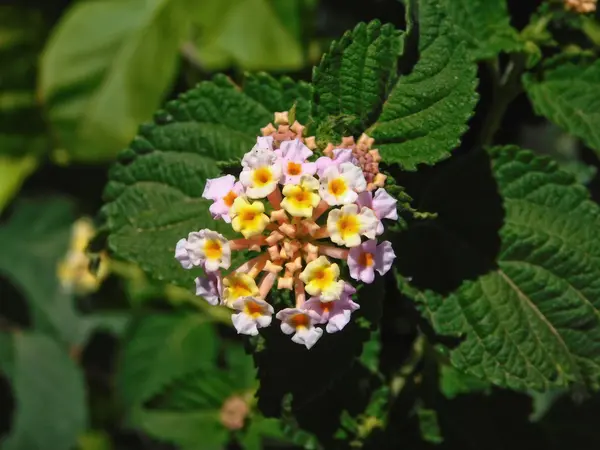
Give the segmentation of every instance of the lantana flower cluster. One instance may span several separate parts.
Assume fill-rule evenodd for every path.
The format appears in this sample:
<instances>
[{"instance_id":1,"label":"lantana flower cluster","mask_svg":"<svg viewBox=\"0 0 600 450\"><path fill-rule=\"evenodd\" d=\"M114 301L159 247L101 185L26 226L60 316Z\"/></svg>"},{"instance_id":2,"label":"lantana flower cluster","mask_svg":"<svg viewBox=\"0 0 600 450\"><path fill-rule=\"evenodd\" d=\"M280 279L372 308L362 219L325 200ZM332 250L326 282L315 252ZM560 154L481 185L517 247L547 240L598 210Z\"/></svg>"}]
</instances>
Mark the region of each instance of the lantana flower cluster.
<instances>
[{"instance_id":1,"label":"lantana flower cluster","mask_svg":"<svg viewBox=\"0 0 600 450\"><path fill-rule=\"evenodd\" d=\"M192 232L176 244L175 256L184 268L202 267L206 276L196 278L196 293L212 305L223 305L235 310L232 321L239 334L257 335L259 329L271 325L274 308L268 301L271 289L286 289L294 292L295 306L280 310L276 315L283 333L292 336L292 341L311 348L325 332L334 333L344 329L359 306L353 299L356 290L350 282L341 278L340 261L347 261L350 278L365 283L373 283L376 272L382 276L391 268L395 255L390 241L377 242L377 237L384 232L383 219L398 220L396 200L381 187L385 178L378 170L379 153L371 148L373 140L364 134L357 144L346 139L340 147L328 146L326 156L316 157L314 138L302 136L304 127L297 122L289 126L287 113L275 113L276 128L271 124L265 127L255 146L242 158L240 176L227 175L207 181L203 197L212 201L210 212L213 218L228 223L241 237L230 241L218 232L207 229ZM230 271L232 251L258 252L256 256Z\"/></svg>"}]
</instances>

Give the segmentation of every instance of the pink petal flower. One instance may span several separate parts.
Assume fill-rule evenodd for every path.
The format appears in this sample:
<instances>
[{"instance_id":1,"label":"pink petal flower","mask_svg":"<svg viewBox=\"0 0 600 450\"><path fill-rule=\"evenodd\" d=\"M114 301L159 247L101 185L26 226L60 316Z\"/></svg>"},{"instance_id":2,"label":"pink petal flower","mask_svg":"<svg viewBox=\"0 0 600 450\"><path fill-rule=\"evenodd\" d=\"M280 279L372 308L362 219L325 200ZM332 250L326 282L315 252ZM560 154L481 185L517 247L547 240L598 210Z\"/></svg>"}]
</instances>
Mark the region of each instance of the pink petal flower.
<instances>
[{"instance_id":1,"label":"pink petal flower","mask_svg":"<svg viewBox=\"0 0 600 450\"><path fill-rule=\"evenodd\" d=\"M198 277L195 279L196 287L196 295L203 297L208 303L214 306L222 303L221 299L222 293L222 275L218 272L208 272L206 277Z\"/></svg>"},{"instance_id":2,"label":"pink petal flower","mask_svg":"<svg viewBox=\"0 0 600 450\"><path fill-rule=\"evenodd\" d=\"M331 302L321 302L319 297L313 297L304 304L304 308L319 315L318 323L322 324L327 323L326 329L328 333L333 333L342 330L349 322L352 312L360 308L360 305L351 300L351 296L356 293L356 289L348 283L345 283L344 290L339 300Z\"/></svg>"},{"instance_id":3,"label":"pink petal flower","mask_svg":"<svg viewBox=\"0 0 600 450\"><path fill-rule=\"evenodd\" d=\"M385 241L378 245L375 257L375 270L381 275L383 275L389 271L391 267L396 256L393 250L391 242Z\"/></svg>"},{"instance_id":4,"label":"pink petal flower","mask_svg":"<svg viewBox=\"0 0 600 450\"><path fill-rule=\"evenodd\" d=\"M257 137L257 143L256 145L260 148L262 148L267 149L273 151L273 140L274 140L272 136L263 136L261 137Z\"/></svg>"},{"instance_id":5,"label":"pink petal flower","mask_svg":"<svg viewBox=\"0 0 600 450\"><path fill-rule=\"evenodd\" d=\"M398 220L397 205L397 201L395 198L388 194L386 190L382 188L378 188L375 194L372 201L373 209L380 220L383 219Z\"/></svg>"},{"instance_id":6,"label":"pink petal flower","mask_svg":"<svg viewBox=\"0 0 600 450\"><path fill-rule=\"evenodd\" d=\"M190 255L186 247L187 245L187 239L183 238L178 241L176 245L175 257L180 263L184 269L191 269L194 264L192 263Z\"/></svg>"},{"instance_id":7,"label":"pink petal flower","mask_svg":"<svg viewBox=\"0 0 600 450\"><path fill-rule=\"evenodd\" d=\"M280 158L281 166L282 170L280 184L299 184L302 175L315 175L317 168L315 163L305 161L309 157L314 153L299 140L297 139L292 141L285 141L281 144L281 148L274 151Z\"/></svg>"},{"instance_id":8,"label":"pink petal flower","mask_svg":"<svg viewBox=\"0 0 600 450\"><path fill-rule=\"evenodd\" d=\"M362 281L369 284L374 281L374 276L377 246L376 240L368 240L357 246L350 249L348 259L348 264L350 272L350 275L353 279Z\"/></svg>"},{"instance_id":9,"label":"pink petal flower","mask_svg":"<svg viewBox=\"0 0 600 450\"><path fill-rule=\"evenodd\" d=\"M309 157L313 155L313 152L298 139L296 139L289 141L285 141L281 143L280 149L274 151L280 157L291 161L300 162L305 162Z\"/></svg>"},{"instance_id":10,"label":"pink petal flower","mask_svg":"<svg viewBox=\"0 0 600 450\"><path fill-rule=\"evenodd\" d=\"M333 152L334 158L325 157L321 157L317 159L316 164L316 170L319 177L322 177L326 169L331 166L339 167L342 164L346 162L350 162L354 164L354 165L358 165L358 161L353 155L351 149L334 149Z\"/></svg>"},{"instance_id":11,"label":"pink petal flower","mask_svg":"<svg viewBox=\"0 0 600 450\"><path fill-rule=\"evenodd\" d=\"M203 198L208 199L215 201L222 198L228 194L232 189L234 185L236 180L233 175L226 175L221 177L207 180L204 191L202 195Z\"/></svg>"}]
</instances>

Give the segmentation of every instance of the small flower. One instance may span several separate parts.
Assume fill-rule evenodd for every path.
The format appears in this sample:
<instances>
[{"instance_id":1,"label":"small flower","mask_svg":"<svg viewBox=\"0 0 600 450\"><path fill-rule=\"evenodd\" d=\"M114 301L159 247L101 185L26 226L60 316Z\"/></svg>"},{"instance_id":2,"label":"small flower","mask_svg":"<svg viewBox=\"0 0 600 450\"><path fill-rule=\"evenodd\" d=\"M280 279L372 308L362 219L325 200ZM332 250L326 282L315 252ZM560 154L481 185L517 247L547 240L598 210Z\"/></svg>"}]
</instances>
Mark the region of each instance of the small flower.
<instances>
[{"instance_id":1,"label":"small flower","mask_svg":"<svg viewBox=\"0 0 600 450\"><path fill-rule=\"evenodd\" d=\"M195 279L196 289L196 295L203 297L208 303L214 306L221 303L220 299L223 291L222 282L222 275L218 272L208 272L205 277L198 277Z\"/></svg>"},{"instance_id":2,"label":"small flower","mask_svg":"<svg viewBox=\"0 0 600 450\"><path fill-rule=\"evenodd\" d=\"M265 149L272 151L273 151L273 142L274 140L272 136L259 136L261 137L257 137L257 142L256 146L260 148Z\"/></svg>"},{"instance_id":3,"label":"small flower","mask_svg":"<svg viewBox=\"0 0 600 450\"><path fill-rule=\"evenodd\" d=\"M333 242L339 245L344 245L348 247L354 247L360 245L361 241L360 235L363 235L370 239L374 239L379 221L372 210L364 207L360 210L356 204L342 206L342 208L333 210L329 213L327 221L327 229Z\"/></svg>"},{"instance_id":4,"label":"small flower","mask_svg":"<svg viewBox=\"0 0 600 450\"><path fill-rule=\"evenodd\" d=\"M190 233L187 239L181 239L176 246L175 256L184 268L189 269L193 266L199 266L203 265L206 272L213 272L220 268L229 269L231 261L231 252L228 240L219 233L206 229Z\"/></svg>"},{"instance_id":5,"label":"small flower","mask_svg":"<svg viewBox=\"0 0 600 450\"><path fill-rule=\"evenodd\" d=\"M284 186L283 191L284 199L280 205L290 214L295 217L311 217L314 209L320 202L320 196L314 192L319 188L319 183L314 177L307 175L303 175L299 183L295 185L289 184Z\"/></svg>"},{"instance_id":6,"label":"small flower","mask_svg":"<svg viewBox=\"0 0 600 450\"><path fill-rule=\"evenodd\" d=\"M251 198L262 198L266 197L275 190L281 176L281 166L274 151L256 146L243 157L242 164L244 168L240 174L240 181L246 188L246 195Z\"/></svg>"},{"instance_id":7,"label":"small flower","mask_svg":"<svg viewBox=\"0 0 600 450\"><path fill-rule=\"evenodd\" d=\"M240 312L236 314L232 314L232 321L239 334L244 334L254 336L258 334L258 328L268 327L271 323L274 310L272 306L263 300L249 296L236 300L231 306Z\"/></svg>"},{"instance_id":8,"label":"small flower","mask_svg":"<svg viewBox=\"0 0 600 450\"><path fill-rule=\"evenodd\" d=\"M326 156L318 158L316 162L316 167L318 175L321 177L323 176L326 169L331 166L338 167L343 163L349 162L355 165L358 165L358 160L352 155L352 150L348 149L334 149L332 153L333 153L333 159Z\"/></svg>"},{"instance_id":9,"label":"small flower","mask_svg":"<svg viewBox=\"0 0 600 450\"><path fill-rule=\"evenodd\" d=\"M326 329L328 333L333 333L342 330L349 322L351 317L351 313L360 308L360 305L351 300L351 296L356 293L356 289L352 285L345 283L342 295L339 300L332 302L324 302L318 297L313 297L304 304L304 309L315 312L319 316L318 323L323 324L327 323Z\"/></svg>"},{"instance_id":10,"label":"small flower","mask_svg":"<svg viewBox=\"0 0 600 450\"><path fill-rule=\"evenodd\" d=\"M376 216L380 221L383 219L398 220L397 205L397 200L388 194L386 190L382 188L378 188L374 195L369 191L361 192L358 196L356 203L361 207L366 207L374 211ZM383 223L379 222L377 230L377 235L382 234L384 230Z\"/></svg>"},{"instance_id":11,"label":"small flower","mask_svg":"<svg viewBox=\"0 0 600 450\"><path fill-rule=\"evenodd\" d=\"M282 332L288 335L293 334L292 341L296 343L305 345L308 350L319 340L323 333L323 330L314 326L318 319L318 315L314 312L295 308L286 308L277 313L276 318L282 321L281 328Z\"/></svg>"},{"instance_id":12,"label":"small flower","mask_svg":"<svg viewBox=\"0 0 600 450\"><path fill-rule=\"evenodd\" d=\"M344 282L338 279L340 272L339 267L336 263L331 264L325 256L320 256L316 260L309 262L304 270L300 275L300 278L306 285L305 289L308 294L315 296L321 296L321 300L325 302L339 299L344 286Z\"/></svg>"},{"instance_id":13,"label":"small flower","mask_svg":"<svg viewBox=\"0 0 600 450\"><path fill-rule=\"evenodd\" d=\"M257 297L259 294L259 290L254 278L244 273L238 273L234 272L223 278L223 285L224 287L222 297L223 303L231 308L234 302L239 299L245 297Z\"/></svg>"},{"instance_id":14,"label":"small flower","mask_svg":"<svg viewBox=\"0 0 600 450\"><path fill-rule=\"evenodd\" d=\"M357 166L351 163L346 162L341 164L339 168L335 166L331 166L326 169L320 180L320 196L330 205L339 205L352 203L357 200L358 193L366 190L366 181L361 169Z\"/></svg>"},{"instance_id":15,"label":"small flower","mask_svg":"<svg viewBox=\"0 0 600 450\"><path fill-rule=\"evenodd\" d=\"M253 149L245 154L242 159L242 165L243 169L256 169L265 166L270 166L276 164L278 158L272 148L272 139L264 138L257 138L257 143L253 148Z\"/></svg>"},{"instance_id":16,"label":"small flower","mask_svg":"<svg viewBox=\"0 0 600 450\"><path fill-rule=\"evenodd\" d=\"M306 161L308 157L312 156L313 152L298 139L282 142L280 149L274 152L281 157L281 163L282 173L280 181L281 184L298 184L303 175L314 175L317 169L315 163Z\"/></svg>"},{"instance_id":17,"label":"small flower","mask_svg":"<svg viewBox=\"0 0 600 450\"><path fill-rule=\"evenodd\" d=\"M235 177L231 175L226 175L222 177L207 180L206 186L202 195L203 198L209 199L214 201L209 210L214 219L223 219L225 222L230 223L229 211L234 202L237 197L243 194L244 189L242 184L236 181Z\"/></svg>"},{"instance_id":18,"label":"small flower","mask_svg":"<svg viewBox=\"0 0 600 450\"><path fill-rule=\"evenodd\" d=\"M269 217L264 214L264 204L258 201L251 204L243 197L238 197L234 202L230 211L230 215L232 218L232 226L234 231L242 233L245 238L248 238L262 233L269 221Z\"/></svg>"},{"instance_id":19,"label":"small flower","mask_svg":"<svg viewBox=\"0 0 600 450\"><path fill-rule=\"evenodd\" d=\"M350 276L354 279L362 281L366 283L372 283L374 279L374 273L375 269L381 276L389 271L395 258L395 254L390 241L384 241L379 246L375 240L369 240L356 247L352 248L349 253L348 264L350 271Z\"/></svg>"}]
</instances>

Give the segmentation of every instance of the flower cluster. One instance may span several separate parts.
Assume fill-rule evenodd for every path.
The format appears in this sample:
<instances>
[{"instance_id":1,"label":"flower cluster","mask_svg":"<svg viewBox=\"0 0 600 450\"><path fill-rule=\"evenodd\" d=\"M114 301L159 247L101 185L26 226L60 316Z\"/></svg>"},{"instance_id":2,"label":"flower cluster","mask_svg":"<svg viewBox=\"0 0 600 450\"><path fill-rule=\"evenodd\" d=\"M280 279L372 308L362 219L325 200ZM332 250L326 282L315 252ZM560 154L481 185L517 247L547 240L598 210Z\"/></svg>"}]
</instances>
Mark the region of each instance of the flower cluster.
<instances>
[{"instance_id":1,"label":"flower cluster","mask_svg":"<svg viewBox=\"0 0 600 450\"><path fill-rule=\"evenodd\" d=\"M183 268L202 267L207 275L196 279L196 293L212 305L224 305L237 311L232 316L233 324L239 333L256 336L258 329L271 325L274 307L266 301L272 288L292 290L295 295L295 306L278 311L276 316L284 333L292 336L292 341L311 348L323 335L323 327L329 333L340 331L349 323L352 312L360 307L351 299L357 290L340 276L340 266L335 260L347 261L350 278L372 284L376 272L383 275L390 269L395 257L390 241L377 242L377 237L384 232L383 219L397 220L396 200L381 187L383 175L378 173L379 154L371 149L372 140L363 134L357 146L347 140L338 148L328 148L327 156L314 158L315 139L302 137L304 127L297 122L289 126L287 113L275 113L276 128L271 124L262 129L264 136L258 137L256 145L242 158L239 178L229 175L207 181L203 197L212 201L210 212L214 218L230 224L234 231L243 235L239 239L229 240L219 233L206 229L191 233L176 244L175 256ZM225 275L220 272L231 267L231 254L236 251L251 251L259 254Z\"/></svg>"}]
</instances>

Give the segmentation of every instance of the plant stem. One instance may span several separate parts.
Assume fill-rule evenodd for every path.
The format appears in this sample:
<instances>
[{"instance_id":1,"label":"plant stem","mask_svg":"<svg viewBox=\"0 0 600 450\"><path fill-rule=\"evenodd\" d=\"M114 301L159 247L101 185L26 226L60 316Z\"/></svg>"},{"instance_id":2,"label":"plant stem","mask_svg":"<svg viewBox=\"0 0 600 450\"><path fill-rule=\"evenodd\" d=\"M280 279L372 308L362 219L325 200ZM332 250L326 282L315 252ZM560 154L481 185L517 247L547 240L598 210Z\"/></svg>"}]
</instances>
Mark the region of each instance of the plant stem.
<instances>
[{"instance_id":1,"label":"plant stem","mask_svg":"<svg viewBox=\"0 0 600 450\"><path fill-rule=\"evenodd\" d=\"M497 61L489 65L492 72L493 88L493 97L491 109L483 125L480 140L481 146L486 146L491 144L502 123L502 120L509 106L513 101L522 91L521 76L525 68L525 61L526 56L522 54L513 54L503 74L499 75Z\"/></svg>"}]
</instances>

